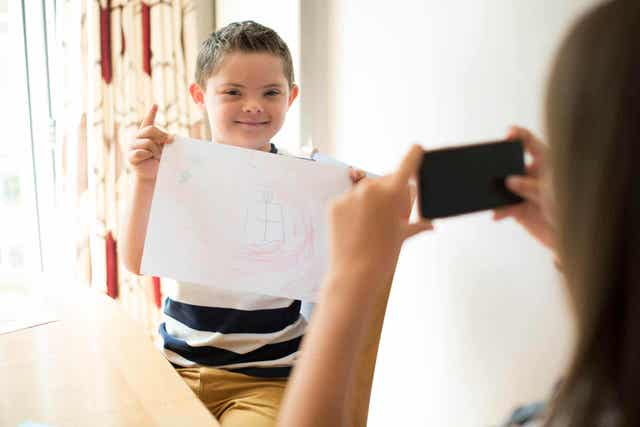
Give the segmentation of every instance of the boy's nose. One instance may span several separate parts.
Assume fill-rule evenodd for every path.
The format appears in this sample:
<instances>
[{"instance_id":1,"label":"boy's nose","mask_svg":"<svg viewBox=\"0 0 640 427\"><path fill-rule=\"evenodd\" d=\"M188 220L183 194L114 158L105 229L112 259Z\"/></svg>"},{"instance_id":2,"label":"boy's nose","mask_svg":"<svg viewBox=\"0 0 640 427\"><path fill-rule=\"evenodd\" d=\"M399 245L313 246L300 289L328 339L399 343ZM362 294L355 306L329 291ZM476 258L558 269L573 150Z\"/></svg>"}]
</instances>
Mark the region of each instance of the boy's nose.
<instances>
[{"instance_id":1,"label":"boy's nose","mask_svg":"<svg viewBox=\"0 0 640 427\"><path fill-rule=\"evenodd\" d=\"M243 112L248 113L259 113L263 112L263 109L260 103L253 101L249 101L243 105Z\"/></svg>"}]
</instances>

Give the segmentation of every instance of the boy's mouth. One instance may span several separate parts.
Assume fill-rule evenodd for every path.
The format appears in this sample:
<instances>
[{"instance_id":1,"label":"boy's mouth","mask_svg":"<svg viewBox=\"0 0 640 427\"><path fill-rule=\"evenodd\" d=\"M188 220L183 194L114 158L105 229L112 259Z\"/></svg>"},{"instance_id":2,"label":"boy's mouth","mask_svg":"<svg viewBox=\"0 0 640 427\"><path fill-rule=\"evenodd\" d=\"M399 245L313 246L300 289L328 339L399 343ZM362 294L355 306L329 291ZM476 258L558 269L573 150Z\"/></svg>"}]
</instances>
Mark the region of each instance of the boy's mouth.
<instances>
[{"instance_id":1,"label":"boy's mouth","mask_svg":"<svg viewBox=\"0 0 640 427\"><path fill-rule=\"evenodd\" d=\"M266 125L270 123L269 121L253 121L236 120L234 123L247 126L255 127L262 126Z\"/></svg>"}]
</instances>

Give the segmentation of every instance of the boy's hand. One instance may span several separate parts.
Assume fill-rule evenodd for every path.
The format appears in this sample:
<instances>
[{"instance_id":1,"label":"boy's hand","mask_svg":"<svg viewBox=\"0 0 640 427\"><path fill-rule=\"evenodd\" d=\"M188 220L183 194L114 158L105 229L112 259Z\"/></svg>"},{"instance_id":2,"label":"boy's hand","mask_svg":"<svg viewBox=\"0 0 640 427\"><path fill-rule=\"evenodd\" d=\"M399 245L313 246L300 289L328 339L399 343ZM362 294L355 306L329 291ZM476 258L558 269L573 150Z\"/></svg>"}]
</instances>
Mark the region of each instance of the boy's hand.
<instances>
[{"instance_id":1,"label":"boy's hand","mask_svg":"<svg viewBox=\"0 0 640 427\"><path fill-rule=\"evenodd\" d=\"M127 156L128 161L132 170L138 178L145 180L155 180L157 175L160 158L162 153L163 145L173 141L173 135L170 134L154 125L155 118L157 111L157 105L154 103L149 111L141 123L140 127L135 136L135 139L129 144Z\"/></svg>"},{"instance_id":2,"label":"boy's hand","mask_svg":"<svg viewBox=\"0 0 640 427\"><path fill-rule=\"evenodd\" d=\"M555 249L555 232L552 219L553 213L552 198L550 192L546 158L547 146L528 130L524 128L514 126L509 129L507 139L521 139L527 152L532 156L532 162L527 167L526 176L511 176L506 179L506 187L526 200L522 203L494 210L494 220L501 220L505 218L512 217L526 229L528 233L545 246L553 250Z\"/></svg>"},{"instance_id":3,"label":"boy's hand","mask_svg":"<svg viewBox=\"0 0 640 427\"><path fill-rule=\"evenodd\" d=\"M365 172L361 170L355 169L351 166L349 169L349 175L351 179L353 184L357 183L361 180L366 177L366 173Z\"/></svg>"}]
</instances>

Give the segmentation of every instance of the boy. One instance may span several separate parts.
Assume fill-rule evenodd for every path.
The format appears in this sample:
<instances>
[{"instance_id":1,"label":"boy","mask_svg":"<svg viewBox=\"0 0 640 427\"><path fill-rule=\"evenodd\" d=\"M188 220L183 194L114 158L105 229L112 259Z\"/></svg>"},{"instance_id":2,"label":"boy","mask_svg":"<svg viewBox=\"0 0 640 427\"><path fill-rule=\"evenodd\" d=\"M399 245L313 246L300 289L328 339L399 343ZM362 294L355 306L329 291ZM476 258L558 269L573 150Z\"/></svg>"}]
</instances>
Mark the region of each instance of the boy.
<instances>
[{"instance_id":1,"label":"boy","mask_svg":"<svg viewBox=\"0 0 640 427\"><path fill-rule=\"evenodd\" d=\"M253 294L234 292L181 282L165 302L164 321L160 326L165 356L223 426L262 426L273 425L290 370L295 359L307 323L300 313L301 301ZM214 142L278 154L279 150L270 141L282 126L286 113L298 94L289 48L274 31L254 22L248 21L229 25L214 33L201 45L196 68L196 82L190 86L190 93L195 103L207 113ZM153 106L143 121L134 141L130 145L127 158L134 173L129 212L125 229L123 258L126 268L139 275L152 195L163 145L171 142L172 136L153 125L157 107ZM363 177L363 173L351 170L350 176L355 183Z\"/></svg>"}]
</instances>

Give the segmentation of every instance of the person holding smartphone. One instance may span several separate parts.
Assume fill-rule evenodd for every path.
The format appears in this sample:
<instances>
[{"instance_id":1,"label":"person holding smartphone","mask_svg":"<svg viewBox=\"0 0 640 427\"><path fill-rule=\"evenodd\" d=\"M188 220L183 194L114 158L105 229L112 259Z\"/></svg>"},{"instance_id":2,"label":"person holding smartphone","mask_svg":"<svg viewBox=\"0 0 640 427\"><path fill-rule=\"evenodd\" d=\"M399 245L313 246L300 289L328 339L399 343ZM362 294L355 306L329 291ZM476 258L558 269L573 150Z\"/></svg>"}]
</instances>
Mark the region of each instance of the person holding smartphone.
<instances>
[{"instance_id":1,"label":"person holding smartphone","mask_svg":"<svg viewBox=\"0 0 640 427\"><path fill-rule=\"evenodd\" d=\"M506 186L525 199L523 203L495 210L495 220L511 217L520 223L531 235L554 252L567 289L578 338L569 370L539 420L549 426L640 426L640 405L637 398L640 382L640 284L640 100L640 1L620 0L604 3L589 12L575 24L558 52L548 86L546 110L546 132L549 148L524 128L511 128L509 136L521 139L533 159L525 176L508 178ZM278 422L284 426L341 426L349 421L349 400L369 312L379 295L388 291L401 247L406 238L432 228L428 221L409 222L412 200L409 182L415 178L424 150L414 145L395 173L377 180L365 180L333 204L330 211L331 231L331 261L320 299L285 395ZM360 308L357 312L351 309L356 303Z\"/></svg>"}]
</instances>

